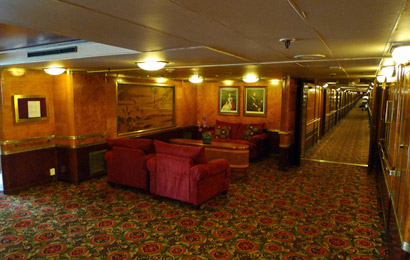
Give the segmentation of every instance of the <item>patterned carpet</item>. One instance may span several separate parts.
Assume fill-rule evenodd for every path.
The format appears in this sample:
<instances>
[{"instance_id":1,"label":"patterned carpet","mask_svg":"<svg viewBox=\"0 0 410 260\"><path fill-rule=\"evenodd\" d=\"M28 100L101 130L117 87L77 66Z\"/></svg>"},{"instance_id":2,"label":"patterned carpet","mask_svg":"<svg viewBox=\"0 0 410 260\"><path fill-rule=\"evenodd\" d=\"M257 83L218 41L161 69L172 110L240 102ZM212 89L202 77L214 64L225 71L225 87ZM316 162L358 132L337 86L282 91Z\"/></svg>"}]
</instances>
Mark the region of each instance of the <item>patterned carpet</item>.
<instances>
[{"instance_id":1,"label":"patterned carpet","mask_svg":"<svg viewBox=\"0 0 410 260\"><path fill-rule=\"evenodd\" d=\"M331 161L348 163L363 164L368 164L368 151L370 139L370 132L368 116L368 112L360 109L358 105L357 105L328 133L321 140L305 153L304 157L310 159L326 160Z\"/></svg>"},{"instance_id":2,"label":"patterned carpet","mask_svg":"<svg viewBox=\"0 0 410 260\"><path fill-rule=\"evenodd\" d=\"M367 174L364 167L347 166L306 161L303 167L291 169L287 172L279 171L275 158L270 158L252 165L247 179L233 182L227 195L221 195L209 201L197 210L184 203L161 198L156 198L133 189L109 186L104 178L75 185L59 182L35 188L17 195L0 195L0 259L191 259L356 259L383 259L388 253L382 238L384 234L379 214L380 208L376 197L377 192L374 179Z\"/></svg>"},{"instance_id":3,"label":"patterned carpet","mask_svg":"<svg viewBox=\"0 0 410 260\"><path fill-rule=\"evenodd\" d=\"M366 167L304 160L301 167L292 168L285 172L278 170L277 157L272 157L251 164L247 178L234 178L227 195L221 195L207 202L198 210L185 203L151 196L134 189L118 186L110 187L104 178L85 182L78 185L59 182L37 187L16 195L0 195L0 260L33 259L123 259L277 259L288 260L311 259L340 259L359 260L388 259L388 254L374 176L366 174ZM315 148L310 152L314 158L364 163L366 142L365 123L361 121L365 112L354 110L320 143L328 148ZM339 150L337 142L344 145ZM321 157L330 154L338 156Z\"/></svg>"}]
</instances>

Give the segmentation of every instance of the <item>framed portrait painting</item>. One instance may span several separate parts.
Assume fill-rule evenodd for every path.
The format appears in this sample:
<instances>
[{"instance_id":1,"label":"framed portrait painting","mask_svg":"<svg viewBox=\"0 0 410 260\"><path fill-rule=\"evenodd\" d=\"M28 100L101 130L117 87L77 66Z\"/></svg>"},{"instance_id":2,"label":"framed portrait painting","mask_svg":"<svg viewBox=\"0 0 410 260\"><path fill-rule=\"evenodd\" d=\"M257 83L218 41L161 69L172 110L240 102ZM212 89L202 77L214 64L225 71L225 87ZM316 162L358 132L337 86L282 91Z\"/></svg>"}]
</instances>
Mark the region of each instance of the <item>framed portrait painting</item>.
<instances>
[{"instance_id":1,"label":"framed portrait painting","mask_svg":"<svg viewBox=\"0 0 410 260\"><path fill-rule=\"evenodd\" d=\"M220 115L239 115L239 105L238 107L239 99L239 87L219 87L219 95L218 110Z\"/></svg>"},{"instance_id":2,"label":"framed portrait painting","mask_svg":"<svg viewBox=\"0 0 410 260\"><path fill-rule=\"evenodd\" d=\"M265 117L266 115L266 87L245 87L244 92L244 115L247 116L258 116Z\"/></svg>"}]
</instances>

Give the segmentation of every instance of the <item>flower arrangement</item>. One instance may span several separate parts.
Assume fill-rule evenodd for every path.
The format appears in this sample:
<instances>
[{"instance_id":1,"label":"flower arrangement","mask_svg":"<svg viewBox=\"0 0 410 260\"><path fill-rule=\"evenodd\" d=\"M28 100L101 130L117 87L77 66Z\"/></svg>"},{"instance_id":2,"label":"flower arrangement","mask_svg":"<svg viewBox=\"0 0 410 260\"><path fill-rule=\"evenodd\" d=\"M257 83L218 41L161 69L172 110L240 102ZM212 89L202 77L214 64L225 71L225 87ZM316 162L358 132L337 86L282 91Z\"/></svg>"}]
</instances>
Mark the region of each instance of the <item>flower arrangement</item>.
<instances>
[{"instance_id":1,"label":"flower arrangement","mask_svg":"<svg viewBox=\"0 0 410 260\"><path fill-rule=\"evenodd\" d=\"M210 137L211 135L211 133L209 131L209 127L207 123L207 116L205 115L203 115L203 121L201 125L198 121L198 131L203 134L201 135L204 137Z\"/></svg>"}]
</instances>

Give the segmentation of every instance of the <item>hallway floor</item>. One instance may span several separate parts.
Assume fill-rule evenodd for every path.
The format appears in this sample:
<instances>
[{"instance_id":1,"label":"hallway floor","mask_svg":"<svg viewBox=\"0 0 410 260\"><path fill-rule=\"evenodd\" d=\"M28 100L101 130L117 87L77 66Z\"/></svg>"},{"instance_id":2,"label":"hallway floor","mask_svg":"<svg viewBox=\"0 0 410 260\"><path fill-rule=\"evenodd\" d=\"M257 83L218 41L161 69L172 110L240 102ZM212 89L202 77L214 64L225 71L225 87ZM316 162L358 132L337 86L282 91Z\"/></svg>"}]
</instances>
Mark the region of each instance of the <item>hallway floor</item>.
<instances>
[{"instance_id":1,"label":"hallway floor","mask_svg":"<svg viewBox=\"0 0 410 260\"><path fill-rule=\"evenodd\" d=\"M254 259L305 260L332 259L366 260L387 259L388 252L384 237L383 227L375 179L366 173L366 167L337 163L326 163L304 159L302 167L292 167L287 171L279 171L277 157L272 156L250 164L247 178L233 180L227 195L220 195L203 204L199 210L195 210L188 204L164 198L154 197L134 189L121 186L111 187L104 178L73 184L58 182L35 187L15 195L0 195L0 259L176 259L238 259L243 260ZM357 116L354 110L333 130L332 135L340 125L350 132L347 122ZM349 135L360 138L361 134L354 134L352 130ZM340 154L340 158L347 158L350 154Z\"/></svg>"},{"instance_id":2,"label":"hallway floor","mask_svg":"<svg viewBox=\"0 0 410 260\"><path fill-rule=\"evenodd\" d=\"M368 153L370 137L370 133L368 116L368 112L360 109L357 105L335 126L317 143L305 153L304 158L306 159L320 161L318 160L333 162L339 162L349 164L356 164L364 166L367 166L368 160Z\"/></svg>"}]
</instances>

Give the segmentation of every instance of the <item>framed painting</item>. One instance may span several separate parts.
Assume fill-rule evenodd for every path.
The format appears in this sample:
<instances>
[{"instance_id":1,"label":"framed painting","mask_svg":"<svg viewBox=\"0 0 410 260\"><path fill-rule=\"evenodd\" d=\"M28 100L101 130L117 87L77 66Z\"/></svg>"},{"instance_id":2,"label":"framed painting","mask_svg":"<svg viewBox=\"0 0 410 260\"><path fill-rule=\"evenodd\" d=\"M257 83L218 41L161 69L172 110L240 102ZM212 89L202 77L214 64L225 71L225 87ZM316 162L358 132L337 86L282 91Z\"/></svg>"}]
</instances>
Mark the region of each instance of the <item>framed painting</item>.
<instances>
[{"instance_id":1,"label":"framed painting","mask_svg":"<svg viewBox=\"0 0 410 260\"><path fill-rule=\"evenodd\" d=\"M247 116L257 116L266 117L266 87L245 87L244 92L244 115Z\"/></svg>"},{"instance_id":2,"label":"framed painting","mask_svg":"<svg viewBox=\"0 0 410 260\"><path fill-rule=\"evenodd\" d=\"M117 111L116 115L117 119L117 130L118 136L135 133L172 127L176 126L175 109L175 86L163 85L127 83L117 83Z\"/></svg>"},{"instance_id":3,"label":"framed painting","mask_svg":"<svg viewBox=\"0 0 410 260\"><path fill-rule=\"evenodd\" d=\"M218 110L220 115L239 115L239 87L219 87L219 95Z\"/></svg>"},{"instance_id":4,"label":"framed painting","mask_svg":"<svg viewBox=\"0 0 410 260\"><path fill-rule=\"evenodd\" d=\"M48 118L47 96L30 95L13 95L14 103L15 119L16 123L36 121L45 120L49 119Z\"/></svg>"}]
</instances>

